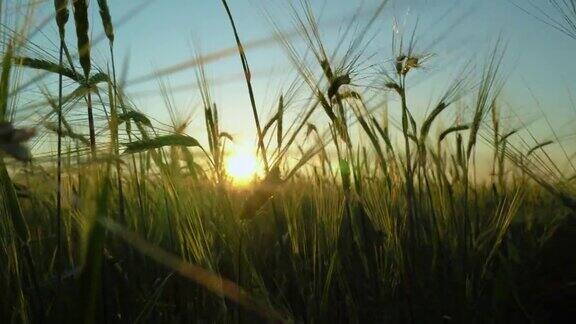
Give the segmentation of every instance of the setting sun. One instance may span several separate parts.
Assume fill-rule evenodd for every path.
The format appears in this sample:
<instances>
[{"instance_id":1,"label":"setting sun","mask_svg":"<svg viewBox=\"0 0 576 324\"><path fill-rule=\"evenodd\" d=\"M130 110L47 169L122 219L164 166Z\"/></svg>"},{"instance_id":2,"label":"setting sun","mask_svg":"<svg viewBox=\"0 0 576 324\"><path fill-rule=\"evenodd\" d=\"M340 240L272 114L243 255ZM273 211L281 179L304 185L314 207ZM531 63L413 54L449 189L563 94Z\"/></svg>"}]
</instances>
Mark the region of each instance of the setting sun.
<instances>
[{"instance_id":1,"label":"setting sun","mask_svg":"<svg viewBox=\"0 0 576 324\"><path fill-rule=\"evenodd\" d=\"M250 150L242 148L238 148L231 153L231 155L227 157L225 164L226 173L231 179L233 183L240 185L248 184L257 175L260 170L258 160L255 155Z\"/></svg>"}]
</instances>

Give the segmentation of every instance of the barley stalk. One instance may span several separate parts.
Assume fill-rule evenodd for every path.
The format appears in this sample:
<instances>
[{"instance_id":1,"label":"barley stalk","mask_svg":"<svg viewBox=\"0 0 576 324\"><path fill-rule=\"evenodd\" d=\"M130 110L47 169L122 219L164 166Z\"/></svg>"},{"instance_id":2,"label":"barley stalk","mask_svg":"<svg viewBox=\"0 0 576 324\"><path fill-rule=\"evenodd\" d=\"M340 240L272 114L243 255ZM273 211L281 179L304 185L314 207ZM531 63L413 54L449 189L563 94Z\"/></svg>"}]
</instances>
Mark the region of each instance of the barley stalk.
<instances>
[{"instance_id":1,"label":"barley stalk","mask_svg":"<svg viewBox=\"0 0 576 324\"><path fill-rule=\"evenodd\" d=\"M111 111L111 123L114 127L111 129L112 135L115 139L113 144L114 148L114 153L117 157L116 162L116 171L118 179L119 201L120 216L124 219L124 197L122 179L122 171L119 158L118 131L118 126L119 120L117 110L117 105L116 101L119 94L116 88L116 76L114 54L113 46L114 42L114 30L110 10L106 0L98 0L99 11L106 37L108 38L109 44L110 55L112 63L112 68L113 80L109 81L109 95L111 99L110 103ZM130 142L132 136L128 134ZM124 113L125 109L122 104L122 108ZM133 162L135 164L134 159Z\"/></svg>"},{"instance_id":2,"label":"barley stalk","mask_svg":"<svg viewBox=\"0 0 576 324\"><path fill-rule=\"evenodd\" d=\"M277 148L278 154L280 151L282 146L283 128L283 124L284 104L284 97L281 95L279 99L277 117Z\"/></svg>"},{"instance_id":3,"label":"barley stalk","mask_svg":"<svg viewBox=\"0 0 576 324\"><path fill-rule=\"evenodd\" d=\"M62 143L62 122L63 118L62 114L63 94L63 77L61 73L59 73L58 88L58 118L57 141L57 205L56 209L57 217L57 252L60 257L57 265L58 279L61 278L63 270L63 255L61 239L62 217ZM54 0L54 4L56 12L56 20L59 32L60 39L59 60L59 68L63 69L63 55L65 44L65 25L69 19L68 2L67 0Z\"/></svg>"},{"instance_id":4,"label":"barley stalk","mask_svg":"<svg viewBox=\"0 0 576 324\"><path fill-rule=\"evenodd\" d=\"M224 6L231 24L233 30L239 53L245 77L252 109L254 119L257 131L259 152L260 151L266 172L268 172L269 168L264 141L257 110L253 91L251 81L251 75L244 49L241 42L229 7L226 0L221 0Z\"/></svg>"},{"instance_id":5,"label":"barley stalk","mask_svg":"<svg viewBox=\"0 0 576 324\"><path fill-rule=\"evenodd\" d=\"M84 79L88 81L91 68L90 47L89 31L88 8L88 0L73 0L74 17L76 29L77 43L80 64L84 73ZM93 159L96 154L96 140L91 93L87 92L87 105L90 139L90 146Z\"/></svg>"}]
</instances>

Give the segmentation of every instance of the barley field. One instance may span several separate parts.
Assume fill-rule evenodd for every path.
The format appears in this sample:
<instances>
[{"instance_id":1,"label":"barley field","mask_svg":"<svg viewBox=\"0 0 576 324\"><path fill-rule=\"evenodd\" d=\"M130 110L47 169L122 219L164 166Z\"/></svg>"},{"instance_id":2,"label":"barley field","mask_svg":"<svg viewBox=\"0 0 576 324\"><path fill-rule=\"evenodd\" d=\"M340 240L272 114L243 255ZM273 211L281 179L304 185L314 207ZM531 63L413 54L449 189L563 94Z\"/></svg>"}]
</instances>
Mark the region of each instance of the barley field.
<instances>
[{"instance_id":1,"label":"barley field","mask_svg":"<svg viewBox=\"0 0 576 324\"><path fill-rule=\"evenodd\" d=\"M115 57L123 45L117 38L131 22L113 10L116 0L0 0L0 323L561 323L576 315L576 167L574 83L558 81L554 95L572 103L572 115L561 118L568 124L561 128L543 102L537 124L506 100L514 54L505 31L492 37L486 50L453 63L456 73L434 80L435 94L429 100L416 93L419 84L448 68L433 46L438 40L422 38L416 19L404 25L389 17L395 1L349 1L346 20L324 22L314 0L286 0L286 13L269 6L257 14L268 22L270 38L256 42L245 38L241 27L251 23L235 18L241 2L229 0L215 1L230 48L214 52L195 46L185 62L163 62L161 69L145 70L134 80L122 69L131 58ZM576 4L575 0L509 1L510 10L561 41L559 45L576 55ZM258 72L251 70L254 47L279 47L290 70L281 76L284 85L266 91L256 86ZM243 87L241 113L231 113L217 101L227 93L214 94L219 85L209 72L224 57L234 64L235 82ZM173 100L175 89L165 80L181 69L189 69L196 87L184 90L198 99L192 114ZM130 83L151 81L156 86L165 122L138 106L139 95L130 96ZM240 114L249 119L245 143L225 127ZM126 17L146 14L148 1L137 1ZM170 18L157 14L156 25L169 26ZM380 32L390 41L373 47ZM287 27L279 20L282 15L289 16ZM269 106L261 105L263 97L271 98ZM147 48L132 52L145 57ZM467 23L464 15L454 28Z\"/></svg>"}]
</instances>

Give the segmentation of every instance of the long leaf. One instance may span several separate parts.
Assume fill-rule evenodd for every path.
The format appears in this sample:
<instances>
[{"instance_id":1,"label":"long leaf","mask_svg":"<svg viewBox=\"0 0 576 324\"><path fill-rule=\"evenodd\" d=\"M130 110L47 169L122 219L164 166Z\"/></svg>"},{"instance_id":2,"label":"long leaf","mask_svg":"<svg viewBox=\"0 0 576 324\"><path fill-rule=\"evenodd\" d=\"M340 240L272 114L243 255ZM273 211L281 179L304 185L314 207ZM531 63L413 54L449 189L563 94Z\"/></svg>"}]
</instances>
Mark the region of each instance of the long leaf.
<instances>
[{"instance_id":1,"label":"long leaf","mask_svg":"<svg viewBox=\"0 0 576 324\"><path fill-rule=\"evenodd\" d=\"M125 144L126 148L124 152L126 154L136 153L153 149L161 148L167 146L194 146L201 147L198 141L190 136L178 134L172 134L170 135L165 135L150 139L146 139Z\"/></svg>"}]
</instances>

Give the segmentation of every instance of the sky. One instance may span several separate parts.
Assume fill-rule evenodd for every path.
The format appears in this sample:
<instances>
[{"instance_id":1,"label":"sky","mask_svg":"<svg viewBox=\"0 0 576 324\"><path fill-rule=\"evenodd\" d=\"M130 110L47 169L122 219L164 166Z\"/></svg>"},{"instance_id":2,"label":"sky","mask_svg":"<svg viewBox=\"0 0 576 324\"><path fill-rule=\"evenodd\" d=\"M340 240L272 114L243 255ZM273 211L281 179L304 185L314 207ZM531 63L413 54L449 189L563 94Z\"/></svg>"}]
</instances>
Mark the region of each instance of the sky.
<instances>
[{"instance_id":1,"label":"sky","mask_svg":"<svg viewBox=\"0 0 576 324\"><path fill-rule=\"evenodd\" d=\"M570 88L576 90L576 65L573 61L576 53L576 41L545 25L520 10L507 0L390 0L374 27L376 35L367 50L374 67L366 74L375 74L391 55L390 39L393 23L409 31L417 24L416 34L422 50L434 56L414 78L414 94L412 100L416 116L423 116L431 100L438 97L466 61L482 64L499 36L506 45L506 54L502 72L507 81L501 101L507 115L520 117L523 123L532 125L545 136L548 131L543 125L545 114L561 134L569 135L576 112L569 99ZM116 27L115 54L119 71L127 70L127 92L140 109L159 121L168 122L168 115L159 92L158 79L138 83L130 81L159 69L188 60L194 56L194 50L206 54L235 46L234 35L220 0L155 0L135 14L132 10L144 1L108 0ZM239 76L242 70L238 56L233 54L205 66L208 76L217 80L212 85L213 99L219 105L222 128L243 141L255 141L254 130L245 81ZM247 46L246 55L252 71L258 109L267 118L280 92L288 86L294 75L289 59L280 45L271 42L265 46L253 47ZM293 28L287 0L228 0L242 41L246 43L272 36L275 23L285 32ZM320 29L327 48L332 48L342 31L344 24L360 5L368 14L379 4L378 0L309 0L315 11L321 17ZM202 134L203 119L198 90L173 91L174 104L185 115L191 114L193 121L188 131L191 135ZM49 24L34 38L34 42L55 56L58 49L55 43L57 33L54 24ZM161 79L174 88L195 83L194 69L186 69ZM107 43L101 42L95 45L92 55L96 65L105 67L109 59ZM92 11L92 37L102 33L95 1L91 1ZM37 15L43 17L52 10L52 0L41 3ZM74 31L70 29L68 36L70 44L75 44ZM369 15L365 14L360 19L367 20Z\"/></svg>"}]
</instances>

